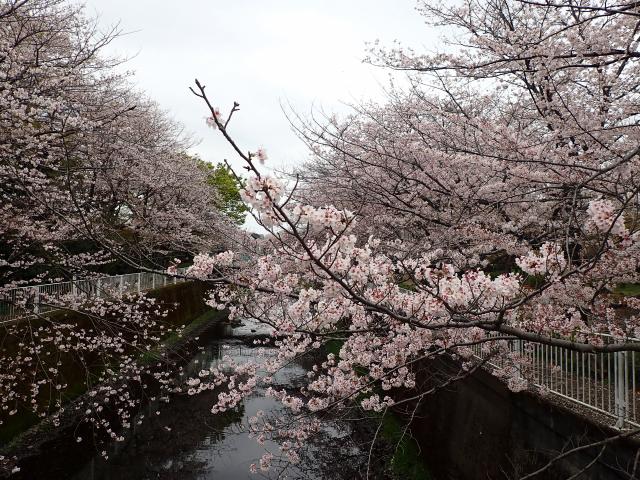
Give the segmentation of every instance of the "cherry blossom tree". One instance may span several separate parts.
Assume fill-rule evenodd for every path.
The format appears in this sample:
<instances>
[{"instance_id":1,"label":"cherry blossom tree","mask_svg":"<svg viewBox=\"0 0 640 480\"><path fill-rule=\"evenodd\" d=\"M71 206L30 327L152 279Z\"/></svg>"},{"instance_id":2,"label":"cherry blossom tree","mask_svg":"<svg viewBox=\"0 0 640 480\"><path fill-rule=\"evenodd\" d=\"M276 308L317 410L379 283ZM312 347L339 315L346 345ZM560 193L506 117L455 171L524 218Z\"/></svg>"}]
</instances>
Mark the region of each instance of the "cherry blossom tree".
<instances>
[{"instance_id":1,"label":"cherry blossom tree","mask_svg":"<svg viewBox=\"0 0 640 480\"><path fill-rule=\"evenodd\" d=\"M338 340L341 345L338 355L330 354L311 369L309 384L296 395L271 388L270 393L299 416L296 429L258 418L252 420L255 435L273 434L286 441L285 455L294 460L296 451L319 427L315 416L357 405L364 410L415 409L425 395L474 371L488 359L498 357L503 367L491 370L516 392L533 386L529 353L512 352L507 343L516 339L592 353L640 350L640 344L628 340L639 335L637 298L612 298L616 284L639 281L640 237L638 224L640 155L638 33L640 15L636 2L535 2L514 0L501 2L467 1L453 6L420 2L425 19L453 33L444 53L422 55L408 48L372 49L371 62L410 73L410 88L393 90L385 105L359 105L346 119L312 119L297 128L312 150L312 160L292 179L279 179L262 171L260 149L237 145L229 131L229 122L199 81L193 91L210 109L209 123L231 144L251 175L242 194L258 222L269 232L265 253L228 279L232 286L219 288L209 301L212 306L227 306L236 317L251 317L272 327L277 357L245 365L228 364L202 373L192 393L228 384L212 411L235 407L259 383L270 384L273 374L289 362ZM427 389L422 382L432 359L446 355L459 360L459 371ZM229 259L205 255L197 257L193 270L203 280ZM274 456L267 452L259 467L266 470ZM620 314L615 303L628 307Z\"/></svg>"},{"instance_id":2,"label":"cherry blossom tree","mask_svg":"<svg viewBox=\"0 0 640 480\"><path fill-rule=\"evenodd\" d=\"M594 353L637 350L639 301L632 298L617 298L627 309L620 315L611 296L617 284L639 282L639 200L638 8L636 2L602 2L468 1L451 6L420 2L424 18L454 34L442 53L424 55L407 48L372 49L370 62L409 73L410 87L392 90L385 105L358 105L348 118L313 119L298 126L313 155L303 170L287 180L265 173L266 148L237 144L231 131L238 104L225 114L198 80L192 91L207 106L207 124L233 147L249 175L240 194L269 235L247 253L231 245L218 252L229 224L211 208L215 199L204 172L185 153L187 140L150 100L141 100L98 52L117 32L101 35L78 10L56 0L6 1L0 12L0 100L11 107L0 111L0 173L3 288L54 276L54 268L75 272L114 257L136 268L152 270L167 267L153 257L156 253L180 251L195 255L185 277L213 286L208 305L269 325L273 334L264 344L277 351L241 365L229 359L180 385L173 385L163 363L156 372L140 367L131 346L155 344L163 337L148 311L162 309L144 298L86 307L91 319L123 316L130 333L121 335L49 325L41 331L27 326L10 334L25 338L6 378L2 408L9 413L41 395L34 371L55 373L55 365L34 361L44 340L60 351L98 351L120 355L117 367L100 376L103 385L89 392L120 406L130 402L125 383L141 381L142 374L157 378L168 390L190 394L216 389L218 395L213 414L235 407L261 384L292 413L293 422L258 415L250 421L251 434L260 442L267 436L278 437L285 461L296 462L305 443L321 429L320 418L357 408L375 414L405 410L409 420L425 396L474 372L491 359L500 358L501 368L491 370L515 392L532 387L530 356L509 349L509 341L520 340ZM286 364L309 354L323 357L309 370L309 383L298 392L277 389L272 378ZM458 369L429 383L433 359L454 358ZM94 412L102 405L97 400L87 413L114 438L121 432ZM93 241L93 248L70 254L70 241ZM253 469L269 470L275 454L268 451ZM123 427L130 423L130 410L116 407ZM17 384L32 386L33 394L16 389ZM49 379L46 389L65 386ZM339 344L338 354L325 350Z\"/></svg>"},{"instance_id":3,"label":"cherry blossom tree","mask_svg":"<svg viewBox=\"0 0 640 480\"><path fill-rule=\"evenodd\" d=\"M60 1L4 2L2 12L2 104L10 108L3 109L0 127L2 201L3 276L17 275L15 285L31 276L70 277L88 264L89 250L98 251L96 262L103 262L106 255L140 267L163 269L167 264L155 260L153 252L208 250L228 236L229 225L215 208L217 191L206 183L206 176L186 151L193 144L179 126L114 69L119 62L100 54L103 47L115 39L119 32L113 29L101 34L93 20L85 18L80 7L71 7ZM91 244L75 262L64 244L83 240ZM36 265L61 265L57 272Z\"/></svg>"},{"instance_id":4,"label":"cherry blossom tree","mask_svg":"<svg viewBox=\"0 0 640 480\"><path fill-rule=\"evenodd\" d=\"M121 438L121 430L131 423L131 411L143 400L133 392L137 388L168 389L169 365L161 358L152 366L139 361L171 333L180 333L179 325L166 325L163 320L174 306L143 295L127 295L105 286L99 299L82 290L64 295L42 295L35 303L28 288L16 292L17 287L103 276L112 269L165 273L174 256L189 260L196 253L218 251L242 237L233 223L216 208L220 198L197 161L186 152L194 143L171 118L141 92L117 68L121 61L105 56L103 48L119 36L117 27L101 32L96 21L85 16L81 7L59 0L0 0L0 336L0 429L15 420L16 414L57 420L73 392L86 390L85 399L75 405L86 408L86 418L113 438ZM4 314L7 307L23 312L20 322L8 322ZM54 315L43 315L40 311L43 305L63 310ZM100 412L109 409L116 422ZM77 368L86 370L78 380Z\"/></svg>"}]
</instances>

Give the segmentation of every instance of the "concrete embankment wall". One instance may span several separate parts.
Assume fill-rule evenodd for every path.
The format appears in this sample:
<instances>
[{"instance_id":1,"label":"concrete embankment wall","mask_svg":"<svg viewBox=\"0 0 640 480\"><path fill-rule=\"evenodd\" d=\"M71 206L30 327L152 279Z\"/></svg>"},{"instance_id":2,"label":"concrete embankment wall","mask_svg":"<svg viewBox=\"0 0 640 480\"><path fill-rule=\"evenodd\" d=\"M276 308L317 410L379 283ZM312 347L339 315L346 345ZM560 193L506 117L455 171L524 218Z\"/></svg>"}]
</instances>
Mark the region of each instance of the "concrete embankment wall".
<instances>
[{"instance_id":1,"label":"concrete embankment wall","mask_svg":"<svg viewBox=\"0 0 640 480\"><path fill-rule=\"evenodd\" d=\"M527 392L511 393L504 384L487 372L482 370L425 398L421 407L419 417L414 421L412 430L435 477L440 480L511 479L519 478L545 465L561 452L583 445L603 440L621 432L600 425L586 417L564 407L552 398L544 398ZM579 479L629 479L640 443L626 438L609 443L601 453L602 446L589 448L553 463L552 467L534 478L542 480L566 479L577 473ZM436 369L450 369L452 364L440 360L429 367ZM579 475L582 469L599 456L588 470Z\"/></svg>"}]
</instances>

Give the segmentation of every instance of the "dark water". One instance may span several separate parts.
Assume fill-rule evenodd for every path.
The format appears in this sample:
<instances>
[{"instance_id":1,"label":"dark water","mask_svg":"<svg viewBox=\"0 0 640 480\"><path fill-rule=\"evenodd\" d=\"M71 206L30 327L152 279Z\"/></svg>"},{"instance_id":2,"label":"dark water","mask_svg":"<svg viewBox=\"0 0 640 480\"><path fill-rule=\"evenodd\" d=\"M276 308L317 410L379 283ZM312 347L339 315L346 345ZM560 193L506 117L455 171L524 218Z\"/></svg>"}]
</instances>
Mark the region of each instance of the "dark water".
<instances>
[{"instance_id":1,"label":"dark water","mask_svg":"<svg viewBox=\"0 0 640 480\"><path fill-rule=\"evenodd\" d=\"M246 431L247 419L261 410L268 414L284 414L279 403L264 396L264 391L259 389L233 411L215 415L210 412L218 393L208 392L193 396L176 396L168 403L152 404L144 411L145 419L128 437L125 442L113 444L107 461L97 454L76 473L70 477L79 480L125 479L207 479L288 478L354 478L355 459L360 452L351 440L347 426L335 421L327 421L324 433L326 444L312 446L298 465L290 466L283 472L274 471L261 472L257 475L249 473L250 464L257 462L266 449L277 455L280 446L268 441L262 446L248 436ZM226 331L227 337L212 340L191 361L184 371L190 375L221 362L222 355L228 355L240 363L255 356L256 350L247 339L259 333L253 324ZM274 376L275 382L282 385L292 385L307 373L301 365L292 364ZM332 447L347 457L345 468L336 468ZM329 476L327 469L338 473Z\"/></svg>"}]
</instances>

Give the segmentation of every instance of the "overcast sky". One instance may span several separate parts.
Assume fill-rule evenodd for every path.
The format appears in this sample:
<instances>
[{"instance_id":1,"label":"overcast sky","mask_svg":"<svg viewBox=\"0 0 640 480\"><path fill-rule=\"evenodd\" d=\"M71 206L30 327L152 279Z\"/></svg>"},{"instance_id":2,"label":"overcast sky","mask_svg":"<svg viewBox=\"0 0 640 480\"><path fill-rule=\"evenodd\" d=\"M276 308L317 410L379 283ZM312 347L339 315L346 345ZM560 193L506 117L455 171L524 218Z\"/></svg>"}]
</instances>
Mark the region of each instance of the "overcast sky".
<instances>
[{"instance_id":1,"label":"overcast sky","mask_svg":"<svg viewBox=\"0 0 640 480\"><path fill-rule=\"evenodd\" d=\"M187 90L196 77L207 86L208 93L225 114L235 100L241 104L241 110L229 129L244 149L253 150L264 145L269 155L269 162L280 169L306 160L305 148L294 135L281 109L281 104L289 104L298 112L306 116L313 108L338 113L346 111L343 102L352 103L362 99L383 99L383 88L388 85L388 71L361 63L367 51L365 43L378 39L389 46L396 39L416 48L432 49L436 40L415 9L416 0L181 0L86 0L87 15L100 16L100 25L105 29L118 22L123 32L130 32L109 46L109 53L132 57L125 68L135 71L135 82L201 142L194 150L205 160L218 162L226 158L239 165L220 137L205 126L206 107Z\"/></svg>"}]
</instances>

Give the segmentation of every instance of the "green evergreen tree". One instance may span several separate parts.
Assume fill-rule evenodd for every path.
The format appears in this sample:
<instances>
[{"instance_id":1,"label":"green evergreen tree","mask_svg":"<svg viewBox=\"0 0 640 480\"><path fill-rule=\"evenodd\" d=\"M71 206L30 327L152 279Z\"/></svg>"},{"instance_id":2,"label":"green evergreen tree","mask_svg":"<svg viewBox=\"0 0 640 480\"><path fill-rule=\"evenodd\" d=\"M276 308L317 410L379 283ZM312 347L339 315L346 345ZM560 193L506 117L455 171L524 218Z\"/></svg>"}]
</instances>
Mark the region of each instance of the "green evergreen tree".
<instances>
[{"instance_id":1,"label":"green evergreen tree","mask_svg":"<svg viewBox=\"0 0 640 480\"><path fill-rule=\"evenodd\" d=\"M219 195L219 204L217 208L231 219L236 224L241 226L244 222L248 208L242 200L240 196L240 189L244 187L243 182L237 179L227 165L222 163L214 164L200 160L199 165L207 174L207 182L216 189Z\"/></svg>"}]
</instances>

